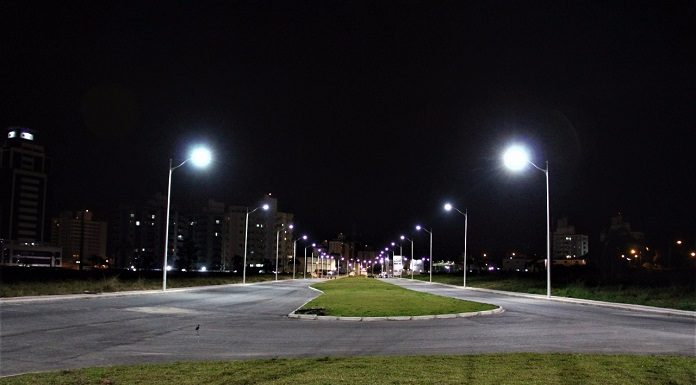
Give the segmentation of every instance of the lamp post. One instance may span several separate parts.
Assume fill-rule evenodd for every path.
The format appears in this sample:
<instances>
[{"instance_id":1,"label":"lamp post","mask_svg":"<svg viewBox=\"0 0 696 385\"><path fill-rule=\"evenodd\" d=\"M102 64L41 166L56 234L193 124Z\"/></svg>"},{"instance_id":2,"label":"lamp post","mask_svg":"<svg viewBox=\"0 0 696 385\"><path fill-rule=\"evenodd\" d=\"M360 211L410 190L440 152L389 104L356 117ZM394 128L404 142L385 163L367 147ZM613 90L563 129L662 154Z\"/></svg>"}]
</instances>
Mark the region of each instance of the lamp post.
<instances>
[{"instance_id":1,"label":"lamp post","mask_svg":"<svg viewBox=\"0 0 696 385\"><path fill-rule=\"evenodd\" d=\"M314 247L317 245L314 243L310 244L312 245L307 245L304 249L305 269L304 267L303 279L306 279L306 270L307 268L306 263L307 249L308 247L312 247L312 250L311 259L312 257L311 264L314 269Z\"/></svg>"},{"instance_id":2,"label":"lamp post","mask_svg":"<svg viewBox=\"0 0 696 385\"><path fill-rule=\"evenodd\" d=\"M443 208L447 211L455 210L459 213L465 217L464 241L464 247L463 270L463 288L466 288L467 261L467 241L468 219L468 211L467 209L463 212L458 209L450 204L451 203L446 203Z\"/></svg>"},{"instance_id":3,"label":"lamp post","mask_svg":"<svg viewBox=\"0 0 696 385\"><path fill-rule=\"evenodd\" d=\"M541 168L532 162L529 157L529 154L525 148L519 145L512 145L507 149L503 155L503 160L506 167L513 171L520 171L530 164L535 168L545 174L546 184L546 200L547 222L546 236L547 240L547 256L546 260L547 274L547 298L550 298L551 294L551 263L550 246L551 242L550 237L550 215L549 192L549 170L548 161L546 161L546 169Z\"/></svg>"},{"instance_id":4,"label":"lamp post","mask_svg":"<svg viewBox=\"0 0 696 385\"><path fill-rule=\"evenodd\" d=\"M165 219L165 240L163 266L163 291L165 291L167 287L167 270L168 248L169 216L170 211L171 191L172 174L174 170L182 166L190 160L196 166L202 168L207 166L211 162L212 158L211 152L207 149L203 147L198 147L193 150L188 158L178 165L172 168L172 158L169 159L168 190L167 188L167 203Z\"/></svg>"},{"instance_id":5,"label":"lamp post","mask_svg":"<svg viewBox=\"0 0 696 385\"><path fill-rule=\"evenodd\" d=\"M426 228L419 225L418 226L417 224L416 229L418 231L422 230L426 232L430 235L429 250L430 255L429 256L429 282L432 283L432 267L433 263L432 248L432 242L433 240L432 227L431 230L427 230Z\"/></svg>"},{"instance_id":6,"label":"lamp post","mask_svg":"<svg viewBox=\"0 0 696 385\"><path fill-rule=\"evenodd\" d=\"M247 263L247 253L248 233L248 229L249 215L256 211L260 208L265 211L269 209L268 203L263 205L255 208L250 212L247 207L245 226L245 234L244 249L244 253L243 264L244 262L243 271L243 284L245 284L246 273Z\"/></svg>"},{"instance_id":7,"label":"lamp post","mask_svg":"<svg viewBox=\"0 0 696 385\"><path fill-rule=\"evenodd\" d=\"M303 235L302 237L293 241L293 280L295 279L295 275L296 267L295 263L296 259L296 244L299 239L306 240L307 240L307 235ZM304 261L305 271L306 273L306 246L305 248Z\"/></svg>"},{"instance_id":8,"label":"lamp post","mask_svg":"<svg viewBox=\"0 0 696 385\"><path fill-rule=\"evenodd\" d=\"M405 235L401 235L400 239L403 240L407 240L411 242L411 264L410 268L411 272L411 278L413 281L413 266L412 266L414 263L414 246L413 248L414 243L413 240L409 239L410 238L403 236Z\"/></svg>"}]
</instances>

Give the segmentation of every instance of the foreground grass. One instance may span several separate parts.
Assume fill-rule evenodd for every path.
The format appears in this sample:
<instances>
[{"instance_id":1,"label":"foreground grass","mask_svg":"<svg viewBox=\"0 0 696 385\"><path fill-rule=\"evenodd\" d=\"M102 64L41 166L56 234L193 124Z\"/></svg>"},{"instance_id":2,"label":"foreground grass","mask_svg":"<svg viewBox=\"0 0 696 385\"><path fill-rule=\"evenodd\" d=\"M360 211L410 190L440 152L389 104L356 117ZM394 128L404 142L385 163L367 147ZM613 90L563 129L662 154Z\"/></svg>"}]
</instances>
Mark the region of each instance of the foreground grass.
<instances>
[{"instance_id":1,"label":"foreground grass","mask_svg":"<svg viewBox=\"0 0 696 385\"><path fill-rule=\"evenodd\" d=\"M552 282L552 295L556 296L643 305L684 310L696 311L696 291L678 286L654 287L635 285L611 285L589 286L581 282L576 282L564 284L557 284ZM467 286L490 289L535 294L546 294L546 281L531 278L517 277L505 277L497 275L488 275L486 276L467 276ZM433 275L433 282L462 286L463 280L462 275L445 274L441 275ZM429 275L414 275L414 279L428 281Z\"/></svg>"},{"instance_id":2,"label":"foreground grass","mask_svg":"<svg viewBox=\"0 0 696 385\"><path fill-rule=\"evenodd\" d=\"M109 277L104 279L79 280L75 279L40 282L3 282L0 286L0 297L13 297L88 293L100 293L141 290L156 290L162 288L162 278L124 279L116 277ZM241 283L242 278L237 276L227 277L179 277L167 278L167 288L174 288ZM275 275L256 275L247 277L247 282L253 282L266 281L275 279ZM279 279L286 279L289 277L279 275Z\"/></svg>"},{"instance_id":3,"label":"foreground grass","mask_svg":"<svg viewBox=\"0 0 696 385\"><path fill-rule=\"evenodd\" d=\"M582 385L591 384L614 385L619 384L692 385L696 376L696 360L692 357L556 354L520 354L505 354L450 356L368 357L349 358L283 359L219 362L195 362L95 368L25 375L0 379L2 385L162 385L169 384L185 385L204 384L215 385L258 384L291 385L302 384L351 384L431 384L435 385L464 384L495 384Z\"/></svg>"},{"instance_id":4,"label":"foreground grass","mask_svg":"<svg viewBox=\"0 0 696 385\"><path fill-rule=\"evenodd\" d=\"M315 308L324 308L327 315L342 316L411 316L471 312L495 309L495 306L439 296L409 290L371 278L353 277L334 280L314 285L312 285L325 293L305 305L302 309Z\"/></svg>"}]
</instances>

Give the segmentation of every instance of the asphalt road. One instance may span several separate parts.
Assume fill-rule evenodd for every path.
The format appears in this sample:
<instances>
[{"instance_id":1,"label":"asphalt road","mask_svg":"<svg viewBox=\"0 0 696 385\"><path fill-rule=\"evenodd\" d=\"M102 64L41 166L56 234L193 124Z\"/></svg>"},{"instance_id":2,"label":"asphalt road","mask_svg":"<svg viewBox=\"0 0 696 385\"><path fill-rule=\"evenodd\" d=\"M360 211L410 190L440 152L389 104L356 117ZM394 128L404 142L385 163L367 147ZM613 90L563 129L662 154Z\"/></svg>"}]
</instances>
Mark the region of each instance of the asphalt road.
<instances>
[{"instance_id":1,"label":"asphalt road","mask_svg":"<svg viewBox=\"0 0 696 385\"><path fill-rule=\"evenodd\" d=\"M406 280L389 280L408 288L503 306L506 311L501 314L465 318L428 320L355 322L288 319L286 315L319 293L307 288L312 281L296 280L247 285L236 285L181 292L154 293L127 296L21 302L3 301L0 310L0 375L4 376L18 373L95 366L188 360L216 360L284 357L307 357L372 355L458 354L500 352L562 352L696 355L696 322L694 318L670 316L486 293Z\"/></svg>"}]
</instances>

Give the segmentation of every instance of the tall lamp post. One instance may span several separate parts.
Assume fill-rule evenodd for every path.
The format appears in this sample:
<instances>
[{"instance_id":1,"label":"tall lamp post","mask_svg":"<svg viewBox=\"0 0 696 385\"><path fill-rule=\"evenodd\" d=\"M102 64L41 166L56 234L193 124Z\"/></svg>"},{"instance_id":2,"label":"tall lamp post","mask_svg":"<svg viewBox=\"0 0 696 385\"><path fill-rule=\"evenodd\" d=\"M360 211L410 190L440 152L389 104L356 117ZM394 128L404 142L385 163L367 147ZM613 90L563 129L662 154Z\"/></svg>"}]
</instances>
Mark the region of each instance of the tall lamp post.
<instances>
[{"instance_id":1,"label":"tall lamp post","mask_svg":"<svg viewBox=\"0 0 696 385\"><path fill-rule=\"evenodd\" d=\"M247 263L247 253L248 233L248 229L249 215L256 211L260 208L264 210L264 211L268 210L270 206L267 204L255 208L250 211L247 207L245 226L245 234L244 249L244 253L243 264L244 262L243 271L243 284L245 284L246 273Z\"/></svg>"},{"instance_id":2,"label":"tall lamp post","mask_svg":"<svg viewBox=\"0 0 696 385\"><path fill-rule=\"evenodd\" d=\"M418 225L417 224L416 229L418 231L422 230L426 232L430 235L429 250L430 255L429 256L429 282L432 283L432 267L433 263L432 248L433 237L432 230L428 230L424 227Z\"/></svg>"},{"instance_id":3,"label":"tall lamp post","mask_svg":"<svg viewBox=\"0 0 696 385\"><path fill-rule=\"evenodd\" d=\"M468 219L468 209L463 212L458 209L450 204L451 203L446 203L443 208L447 211L455 210L456 211L465 217L464 241L464 247L463 270L463 288L466 288L467 261L467 241Z\"/></svg>"},{"instance_id":4,"label":"tall lamp post","mask_svg":"<svg viewBox=\"0 0 696 385\"><path fill-rule=\"evenodd\" d=\"M304 266L305 264L303 275L303 279L306 279L306 271L307 267L306 263L307 253L307 248L311 247L313 248L317 244L313 243L310 245L305 246L304 251ZM314 266L314 255L312 250L312 260L311 262L313 268ZM307 237L308 236L304 235L303 237L306 241Z\"/></svg>"},{"instance_id":5,"label":"tall lamp post","mask_svg":"<svg viewBox=\"0 0 696 385\"><path fill-rule=\"evenodd\" d=\"M550 237L550 215L549 192L549 170L548 161L546 161L546 168L541 168L532 162L530 159L528 151L523 147L519 145L512 145L507 149L503 155L503 160L506 167L513 171L521 171L529 164L545 174L546 184L546 200L547 222L546 236L547 238L547 256L546 260L547 274L547 298L550 298L551 294L551 263L550 246L551 242Z\"/></svg>"},{"instance_id":6,"label":"tall lamp post","mask_svg":"<svg viewBox=\"0 0 696 385\"><path fill-rule=\"evenodd\" d=\"M280 228L277 229L276 238L276 253L275 274L275 280L278 281L278 275L279 253L279 240ZM295 256L293 252L293 280L294 278L294 260ZM295 227L291 224L287 227L291 230ZM288 264L284 262L284 266ZM284 230L285 234L286 233L288 232ZM284 267L284 271L285 271L285 267Z\"/></svg>"},{"instance_id":7,"label":"tall lamp post","mask_svg":"<svg viewBox=\"0 0 696 385\"><path fill-rule=\"evenodd\" d=\"M293 243L293 280L295 279L296 263L296 244L299 239L306 240L308 236L304 235L300 238L296 239ZM305 270L306 272L306 246L305 248L305 255L304 260Z\"/></svg>"},{"instance_id":8,"label":"tall lamp post","mask_svg":"<svg viewBox=\"0 0 696 385\"><path fill-rule=\"evenodd\" d=\"M413 240L409 239L410 238L403 236L405 235L401 235L400 238L402 240L407 240L411 242L411 264L410 268L411 272L411 278L413 281L413 273L414 255L414 246L413 248L414 243Z\"/></svg>"},{"instance_id":9,"label":"tall lamp post","mask_svg":"<svg viewBox=\"0 0 696 385\"><path fill-rule=\"evenodd\" d=\"M165 291L167 287L167 274L168 244L169 220L171 193L172 174L174 170L182 166L190 160L195 166L202 168L208 166L213 158L210 151L203 147L198 147L193 150L188 158L178 165L172 168L172 158L169 159L168 189L167 192L167 205L165 219L165 240L163 266L163 291Z\"/></svg>"}]
</instances>

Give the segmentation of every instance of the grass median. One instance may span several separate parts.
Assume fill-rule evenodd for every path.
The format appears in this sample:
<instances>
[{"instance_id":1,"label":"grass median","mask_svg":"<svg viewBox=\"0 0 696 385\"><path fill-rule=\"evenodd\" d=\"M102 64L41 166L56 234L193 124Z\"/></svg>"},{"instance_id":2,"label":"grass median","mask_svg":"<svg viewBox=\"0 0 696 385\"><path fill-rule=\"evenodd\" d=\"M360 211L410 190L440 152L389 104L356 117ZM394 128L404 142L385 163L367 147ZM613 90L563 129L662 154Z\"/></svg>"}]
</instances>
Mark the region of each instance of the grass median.
<instances>
[{"instance_id":1,"label":"grass median","mask_svg":"<svg viewBox=\"0 0 696 385\"><path fill-rule=\"evenodd\" d=\"M319 314L335 316L359 317L398 316L413 316L473 312L496 309L496 306L434 295L410 290L375 279L359 277L349 277L312 285L325 293L307 304L300 310L321 309Z\"/></svg>"},{"instance_id":2,"label":"grass median","mask_svg":"<svg viewBox=\"0 0 696 385\"><path fill-rule=\"evenodd\" d=\"M368 384L431 384L435 385L464 384L474 385L491 384L584 385L591 384L614 385L626 384L637 385L691 385L696 377L696 360L692 357L517 353L477 355L449 356L366 357L305 359L281 359L217 362L193 362L106 367L31 374L0 379L1 385L76 385L163 385L167 384L188 385L198 384L221 385L252 384L260 385L309 384L355 385Z\"/></svg>"}]
</instances>

